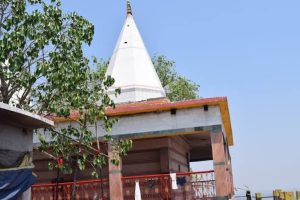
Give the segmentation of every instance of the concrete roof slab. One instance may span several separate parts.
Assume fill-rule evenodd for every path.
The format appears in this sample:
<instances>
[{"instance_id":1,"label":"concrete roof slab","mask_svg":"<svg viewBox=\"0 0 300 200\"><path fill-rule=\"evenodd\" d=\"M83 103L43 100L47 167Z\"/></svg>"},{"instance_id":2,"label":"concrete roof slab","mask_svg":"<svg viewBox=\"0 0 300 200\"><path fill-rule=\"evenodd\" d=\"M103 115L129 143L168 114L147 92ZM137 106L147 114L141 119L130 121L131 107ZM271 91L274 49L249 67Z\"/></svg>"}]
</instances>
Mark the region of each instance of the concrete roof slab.
<instances>
[{"instance_id":1,"label":"concrete roof slab","mask_svg":"<svg viewBox=\"0 0 300 200\"><path fill-rule=\"evenodd\" d=\"M44 128L52 126L54 126L54 122L50 120L40 116L21 109L14 107L11 106L7 104L3 103L0 102L0 121L5 123L14 125L15 126L26 128L30 128L34 129L39 128Z\"/></svg>"}]
</instances>

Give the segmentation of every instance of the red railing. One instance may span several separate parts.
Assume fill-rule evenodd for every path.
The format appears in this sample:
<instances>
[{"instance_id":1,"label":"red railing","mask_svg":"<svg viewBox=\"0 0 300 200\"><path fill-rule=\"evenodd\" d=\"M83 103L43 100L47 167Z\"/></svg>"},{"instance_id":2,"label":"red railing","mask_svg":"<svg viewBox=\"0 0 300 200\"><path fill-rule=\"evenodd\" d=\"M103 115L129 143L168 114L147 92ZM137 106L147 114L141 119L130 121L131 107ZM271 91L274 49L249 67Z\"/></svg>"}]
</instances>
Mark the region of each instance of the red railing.
<instances>
[{"instance_id":1,"label":"red railing","mask_svg":"<svg viewBox=\"0 0 300 200\"><path fill-rule=\"evenodd\" d=\"M37 184L32 186L31 190L31 194L32 200L57 200L55 199L62 200L68 200L72 199L73 192L74 190L75 199L96 199L109 200L109 184L107 179L103 179L103 184L101 184L101 180L93 180L73 182L69 182L56 184L57 183L51 184Z\"/></svg>"},{"instance_id":2,"label":"red railing","mask_svg":"<svg viewBox=\"0 0 300 200\"><path fill-rule=\"evenodd\" d=\"M124 200L134 200L136 180L139 183L141 194L143 200L160 200L158 199L166 200L183 200L187 199L191 200L206 199L214 199L216 196L216 189L215 184L214 171L206 171L202 172L176 173L178 189L174 190L171 187L171 179L169 174L150 175L125 177L122 178L123 184ZM109 187L108 180L104 179L102 185L100 180L83 181L77 182L53 184L41 184L32 186L32 199L37 200L41 199L48 200L55 200L57 195L58 199L71 199L74 186L75 188L75 195L76 199L94 199L109 200Z\"/></svg>"},{"instance_id":3,"label":"red railing","mask_svg":"<svg viewBox=\"0 0 300 200\"><path fill-rule=\"evenodd\" d=\"M177 179L177 183L178 189L174 190L171 187L171 179L169 174L151 175L145 176L141 176L123 177L123 184L124 200L134 200L135 188L135 182L138 181L140 186L141 194L143 200L153 199L184 200L188 199L191 200L216 198L216 191L214 175L214 171L206 171L204 172L176 173Z\"/></svg>"}]
</instances>

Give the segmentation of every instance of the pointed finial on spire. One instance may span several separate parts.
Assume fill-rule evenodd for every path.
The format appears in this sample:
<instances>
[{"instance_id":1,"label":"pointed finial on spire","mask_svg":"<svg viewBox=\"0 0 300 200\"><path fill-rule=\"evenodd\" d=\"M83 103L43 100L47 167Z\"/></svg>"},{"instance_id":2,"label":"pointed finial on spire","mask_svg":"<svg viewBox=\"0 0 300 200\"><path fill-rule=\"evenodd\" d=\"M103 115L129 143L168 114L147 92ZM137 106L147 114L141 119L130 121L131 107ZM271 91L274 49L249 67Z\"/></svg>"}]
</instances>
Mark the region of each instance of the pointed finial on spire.
<instances>
[{"instance_id":1,"label":"pointed finial on spire","mask_svg":"<svg viewBox=\"0 0 300 200\"><path fill-rule=\"evenodd\" d=\"M127 15L132 15L132 12L130 0L127 0Z\"/></svg>"}]
</instances>

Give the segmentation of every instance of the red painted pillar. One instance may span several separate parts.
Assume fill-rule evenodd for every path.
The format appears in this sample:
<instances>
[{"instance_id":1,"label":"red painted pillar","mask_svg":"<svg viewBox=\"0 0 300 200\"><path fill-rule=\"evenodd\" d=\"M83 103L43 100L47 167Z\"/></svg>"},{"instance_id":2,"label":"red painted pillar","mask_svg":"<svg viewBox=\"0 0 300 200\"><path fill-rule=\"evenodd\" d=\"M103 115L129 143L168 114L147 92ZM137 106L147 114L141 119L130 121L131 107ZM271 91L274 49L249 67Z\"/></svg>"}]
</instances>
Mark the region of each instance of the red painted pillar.
<instances>
[{"instance_id":1,"label":"red painted pillar","mask_svg":"<svg viewBox=\"0 0 300 200\"><path fill-rule=\"evenodd\" d=\"M230 181L230 188L231 196L235 195L234 194L234 187L233 176L232 167L231 158L229 161L229 167Z\"/></svg>"},{"instance_id":2,"label":"red painted pillar","mask_svg":"<svg viewBox=\"0 0 300 200\"><path fill-rule=\"evenodd\" d=\"M229 147L227 143L223 144L225 145L226 163L226 168L227 174L228 186L229 198L231 198L234 194L233 178L232 167L231 158L229 150Z\"/></svg>"},{"instance_id":3,"label":"red painted pillar","mask_svg":"<svg viewBox=\"0 0 300 200\"><path fill-rule=\"evenodd\" d=\"M167 148L163 148L161 149L160 150L160 161L161 173L169 173L170 171L170 162L169 149Z\"/></svg>"},{"instance_id":4,"label":"red painted pillar","mask_svg":"<svg viewBox=\"0 0 300 200\"><path fill-rule=\"evenodd\" d=\"M233 178L232 165L230 153L228 144L226 142L225 146L226 145L227 165L228 179L229 183L228 187L229 185L229 190L228 190L230 193L229 199L230 198L234 195L234 191Z\"/></svg>"},{"instance_id":5,"label":"red painted pillar","mask_svg":"<svg viewBox=\"0 0 300 200\"><path fill-rule=\"evenodd\" d=\"M225 147L224 145L223 134L222 132L211 132L211 138L212 150L214 167L216 184L216 192L217 200L225 200L229 199L229 196L231 192L229 190L230 186L229 184L228 169L228 165Z\"/></svg>"},{"instance_id":6,"label":"red painted pillar","mask_svg":"<svg viewBox=\"0 0 300 200\"><path fill-rule=\"evenodd\" d=\"M109 185L110 195L110 199L115 200L123 200L123 194L122 177L122 164L120 160L120 164L117 166L111 163L111 159L113 155L111 146L112 145L108 144L108 151L109 161L108 165L109 169Z\"/></svg>"}]
</instances>

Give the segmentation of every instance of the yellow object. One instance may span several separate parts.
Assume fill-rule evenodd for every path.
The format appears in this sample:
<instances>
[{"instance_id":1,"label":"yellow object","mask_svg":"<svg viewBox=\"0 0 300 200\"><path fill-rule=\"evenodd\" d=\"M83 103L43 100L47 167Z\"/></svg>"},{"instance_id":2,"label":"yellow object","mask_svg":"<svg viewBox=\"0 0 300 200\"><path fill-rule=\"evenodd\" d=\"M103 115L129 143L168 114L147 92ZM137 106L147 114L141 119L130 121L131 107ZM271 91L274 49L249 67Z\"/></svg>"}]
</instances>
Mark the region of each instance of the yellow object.
<instances>
[{"instance_id":1,"label":"yellow object","mask_svg":"<svg viewBox=\"0 0 300 200\"><path fill-rule=\"evenodd\" d=\"M285 200L294 200L294 192L284 192L284 196Z\"/></svg>"},{"instance_id":2,"label":"yellow object","mask_svg":"<svg viewBox=\"0 0 300 200\"><path fill-rule=\"evenodd\" d=\"M281 200L285 200L285 193L283 191L279 191L279 197Z\"/></svg>"},{"instance_id":3,"label":"yellow object","mask_svg":"<svg viewBox=\"0 0 300 200\"><path fill-rule=\"evenodd\" d=\"M273 191L273 196L276 198L274 199L278 199L280 196L280 192L283 190L279 189L277 189Z\"/></svg>"},{"instance_id":4,"label":"yellow object","mask_svg":"<svg viewBox=\"0 0 300 200\"><path fill-rule=\"evenodd\" d=\"M262 197L262 193L255 193L256 200L257 199L261 199Z\"/></svg>"}]
</instances>

